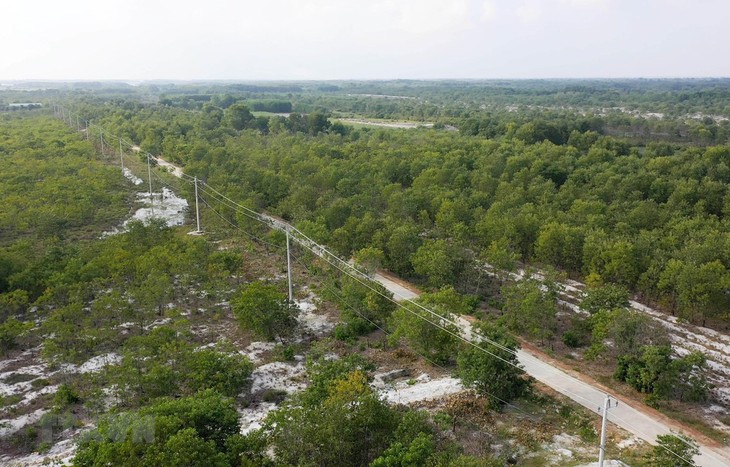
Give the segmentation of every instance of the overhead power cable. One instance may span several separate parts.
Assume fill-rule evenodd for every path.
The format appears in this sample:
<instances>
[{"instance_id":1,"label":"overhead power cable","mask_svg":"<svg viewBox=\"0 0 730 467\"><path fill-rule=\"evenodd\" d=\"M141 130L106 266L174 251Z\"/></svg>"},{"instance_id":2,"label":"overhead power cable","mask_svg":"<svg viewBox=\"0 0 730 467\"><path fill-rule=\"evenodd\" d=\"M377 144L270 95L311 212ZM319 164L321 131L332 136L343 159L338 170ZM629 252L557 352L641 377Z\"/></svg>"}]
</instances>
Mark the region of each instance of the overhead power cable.
<instances>
[{"instance_id":1,"label":"overhead power cable","mask_svg":"<svg viewBox=\"0 0 730 467\"><path fill-rule=\"evenodd\" d=\"M429 309L420 303L407 299L403 300L413 306L436 318L436 322L430 320L422 314L418 313L394 299L389 295L363 281L363 277L369 282L369 278L346 261L315 242L299 230L284 221L277 220L270 216L255 211L234 201L206 183L198 180L202 192L225 206L275 229L282 229L288 231L300 245L311 251L315 255L324 260L333 267L379 295L391 301L404 310L427 323L436 327L469 345L523 371L523 367L496 354L480 346L458 333L454 332L445 326L449 324L461 330L461 326L454 321ZM104 132L136 152L140 152L158 163L160 159L145 151L140 151L136 145L108 132L102 127L85 120L87 132L92 128L97 128L102 132L101 141L104 141ZM485 343L510 354L516 355L516 351L507 347L480 334L476 333L480 343ZM580 395L564 390L563 392L570 395L575 400L580 399L590 404L596 403ZM576 378L561 373L561 377L569 378L595 391L592 386ZM190 183L194 178L180 171L180 178ZM63 120L69 119L69 126L74 115L70 113L64 114L61 107L62 116ZM230 221L212 208L207 201L204 201L214 212L233 225ZM555 367L537 359L538 364L553 369ZM272 246L276 246L257 237L249 234L252 238ZM676 453L663 446L666 450L680 459L687 461ZM620 417L613 415L627 426L633 426ZM634 429L635 432L648 436L639 430Z\"/></svg>"}]
</instances>

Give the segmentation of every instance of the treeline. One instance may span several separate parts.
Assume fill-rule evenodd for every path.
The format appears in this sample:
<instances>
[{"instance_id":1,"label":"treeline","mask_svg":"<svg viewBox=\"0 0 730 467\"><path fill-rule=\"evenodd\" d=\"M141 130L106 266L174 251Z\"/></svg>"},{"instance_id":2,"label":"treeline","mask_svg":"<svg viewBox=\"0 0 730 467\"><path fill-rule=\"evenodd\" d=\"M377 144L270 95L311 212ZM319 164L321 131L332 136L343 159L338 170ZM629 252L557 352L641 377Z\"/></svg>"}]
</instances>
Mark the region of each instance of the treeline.
<instances>
[{"instance_id":1,"label":"treeline","mask_svg":"<svg viewBox=\"0 0 730 467\"><path fill-rule=\"evenodd\" d=\"M95 428L82 435L73 465L93 465L123 462L162 465L275 465L284 464L391 465L403 463L451 465L476 464L498 465L524 453L513 447L469 455L453 434L458 428L466 433L473 429L471 421L455 408L450 413L446 430L443 415L391 406L371 387L373 363L354 355L338 359L315 349L307 363L308 388L292 396L271 390L265 398L288 399L269 415L262 429L242 436L236 402L246 402L253 366L240 350L217 334L201 337L201 329L225 320L232 309L242 326L267 339L293 338L297 323L292 313L296 307L272 284L251 280L264 274L261 258L235 247L219 248L219 244L164 227L164 222L130 223L126 232L100 239L93 219L83 218L78 225L63 225L49 238L42 235L27 241L18 240L22 232L8 232L11 243L0 258L12 268L2 271L0 297L0 355L4 357L39 347L43 361L61 369L32 380L33 387L50 387L33 404L48 411L39 419L0 441L2 449L47 451L60 434L90 422ZM453 361L458 352L458 372L464 383L484 395L473 403L485 414L509 401L529 394L530 383L516 366L515 342L496 329L484 331L507 349L485 353L469 348L460 349L456 339L422 322L391 314L394 305L383 296L372 296L359 282L343 286L351 311L367 305L382 326L393 317L396 334L417 347L425 336L442 343L428 355L441 362ZM74 141L92 158L91 145L58 122L43 118L13 122L18 134L40 138L33 162L40 172L60 162L77 172ZM58 174L49 170L44 181L58 193L60 201L46 200L49 210L65 203L74 188L55 185ZM457 295L452 290L423 297L424 303L439 304L442 314ZM79 184L104 167L87 158L88 172L79 176ZM90 373L73 371L74 366L96 361L105 363ZM15 399L2 399L6 410L28 410ZM111 183L92 187L109 194L126 191ZM66 148L41 150L57 138L69 142ZM96 233L90 240L76 241L79 228ZM504 376L497 382L484 376L498 371ZM294 359L291 347L282 353L282 359ZM573 418L560 416L556 418L566 425ZM8 148L12 154L22 153L20 146ZM309 344L298 339L298 349ZM234 282L245 282L235 291ZM93 201L81 199L82 207Z\"/></svg>"},{"instance_id":2,"label":"treeline","mask_svg":"<svg viewBox=\"0 0 730 467\"><path fill-rule=\"evenodd\" d=\"M121 121L124 111L111 109L103 121L119 131L130 127L133 135L146 134L142 146L186 165L186 170L225 190L234 198L293 220L304 230L346 256L370 246L382 252L384 265L399 274L419 278L436 287L450 282L465 291L475 286L478 275L474 267L492 245L503 245L524 261L553 265L578 278L596 274L605 281L621 284L698 322L710 316L727 320L730 253L727 240L730 197L727 188L730 177L730 147L699 148L660 143L638 146L590 130L590 119L577 128L532 122L492 139L433 131L352 131L348 134L301 131L293 114L288 126L269 128L269 133L225 130L226 112L214 110L196 114L149 108ZM554 131L562 144L536 140Z\"/></svg>"}]
</instances>

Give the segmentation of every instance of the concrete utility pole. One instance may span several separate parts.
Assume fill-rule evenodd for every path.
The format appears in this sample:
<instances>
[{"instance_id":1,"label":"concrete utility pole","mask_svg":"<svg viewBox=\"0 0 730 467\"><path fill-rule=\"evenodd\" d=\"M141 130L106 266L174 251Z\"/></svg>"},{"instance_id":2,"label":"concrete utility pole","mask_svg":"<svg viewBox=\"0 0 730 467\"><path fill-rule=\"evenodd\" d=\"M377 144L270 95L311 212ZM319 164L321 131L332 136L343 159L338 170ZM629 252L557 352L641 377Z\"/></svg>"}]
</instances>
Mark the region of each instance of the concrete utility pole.
<instances>
[{"instance_id":1,"label":"concrete utility pole","mask_svg":"<svg viewBox=\"0 0 730 467\"><path fill-rule=\"evenodd\" d=\"M288 294L289 302L293 304L293 294L292 275L291 268L290 245L290 235L288 225L286 229L285 228L286 234L287 258L287 266L288 288Z\"/></svg>"},{"instance_id":2,"label":"concrete utility pole","mask_svg":"<svg viewBox=\"0 0 730 467\"><path fill-rule=\"evenodd\" d=\"M119 143L120 157L121 169L124 174L124 164L123 155L122 140L123 139L119 138Z\"/></svg>"},{"instance_id":3,"label":"concrete utility pole","mask_svg":"<svg viewBox=\"0 0 730 467\"><path fill-rule=\"evenodd\" d=\"M196 216L196 227L197 225L196 233L199 234L201 233L200 224L199 208L198 193L198 183L197 176L194 177L195 194Z\"/></svg>"},{"instance_id":4,"label":"concrete utility pole","mask_svg":"<svg viewBox=\"0 0 730 467\"><path fill-rule=\"evenodd\" d=\"M604 467L605 454L607 430L608 409L618 406L618 402L614 400L613 406L610 396L606 393L604 404L602 411L603 416L602 419L601 435L600 442L599 458L598 467Z\"/></svg>"},{"instance_id":5,"label":"concrete utility pole","mask_svg":"<svg viewBox=\"0 0 730 467\"><path fill-rule=\"evenodd\" d=\"M154 213L153 198L152 193L151 170L150 156L151 155L147 154L148 176L149 187L149 191L151 210L154 215Z\"/></svg>"}]
</instances>

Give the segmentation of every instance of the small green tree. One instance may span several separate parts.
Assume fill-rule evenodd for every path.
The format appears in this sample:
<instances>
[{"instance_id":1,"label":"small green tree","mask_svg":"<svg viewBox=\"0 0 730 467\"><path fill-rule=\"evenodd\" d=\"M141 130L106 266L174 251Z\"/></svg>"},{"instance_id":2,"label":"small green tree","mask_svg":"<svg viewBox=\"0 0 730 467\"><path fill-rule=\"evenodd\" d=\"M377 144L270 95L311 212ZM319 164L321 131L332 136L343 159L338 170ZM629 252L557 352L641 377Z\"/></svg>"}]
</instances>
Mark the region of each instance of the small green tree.
<instances>
[{"instance_id":1,"label":"small green tree","mask_svg":"<svg viewBox=\"0 0 730 467\"><path fill-rule=\"evenodd\" d=\"M8 320L0 324L0 355L6 355L11 350L17 346L17 342L20 337L31 330L34 325L32 322L21 322L14 318L9 318Z\"/></svg>"},{"instance_id":2,"label":"small green tree","mask_svg":"<svg viewBox=\"0 0 730 467\"><path fill-rule=\"evenodd\" d=\"M383 251L377 248L371 247L368 247L361 249L355 253L355 262L369 274L374 274L379 269L380 269L385 259Z\"/></svg>"},{"instance_id":3,"label":"small green tree","mask_svg":"<svg viewBox=\"0 0 730 467\"><path fill-rule=\"evenodd\" d=\"M679 434L670 434L657 436L657 444L653 449L650 458L651 465L659 467L688 467L695 466L694 457L699 455L699 448L696 442L691 438L681 433Z\"/></svg>"},{"instance_id":4,"label":"small green tree","mask_svg":"<svg viewBox=\"0 0 730 467\"><path fill-rule=\"evenodd\" d=\"M259 281L256 281L244 287L242 291L236 296L232 302L234 314L242 326L269 340L277 338L283 342L283 338L292 335L297 323L296 317L299 311L296 305L289 302L285 295L280 292L276 286Z\"/></svg>"},{"instance_id":5,"label":"small green tree","mask_svg":"<svg viewBox=\"0 0 730 467\"><path fill-rule=\"evenodd\" d=\"M707 399L709 392L706 357L701 352L694 352L682 357L672 358L672 348L668 345L649 345L641 347L642 351L641 356L631 355L623 355L618 358L617 368L614 377L619 380L626 382L639 391L650 394L659 399L671 399L688 402L700 402Z\"/></svg>"},{"instance_id":6,"label":"small green tree","mask_svg":"<svg viewBox=\"0 0 730 467\"><path fill-rule=\"evenodd\" d=\"M419 433L408 445L401 442L396 442L390 445L381 456L377 458L371 463L371 467L414 467L426 465L428 460L436 451L436 446L434 442L433 437L424 433Z\"/></svg>"},{"instance_id":7,"label":"small green tree","mask_svg":"<svg viewBox=\"0 0 730 467\"><path fill-rule=\"evenodd\" d=\"M466 264L466 260L464 254L464 250L458 246L443 239L428 240L421 245L413 256L412 261L413 266L416 273L427 278L429 286L440 287L454 282L464 269Z\"/></svg>"},{"instance_id":8,"label":"small green tree","mask_svg":"<svg viewBox=\"0 0 730 467\"><path fill-rule=\"evenodd\" d=\"M489 247L482 251L481 258L485 261L493 268L493 272L498 278L500 285L507 280L516 267L520 255L513 251L507 238L501 238L490 243Z\"/></svg>"},{"instance_id":9,"label":"small green tree","mask_svg":"<svg viewBox=\"0 0 730 467\"><path fill-rule=\"evenodd\" d=\"M518 282L506 286L502 289L505 300L503 308L505 312L503 319L508 328L519 333L524 333L534 338L540 339L543 344L546 339L552 339L557 326L557 292L550 287L546 287L538 280L529 276Z\"/></svg>"},{"instance_id":10,"label":"small green tree","mask_svg":"<svg viewBox=\"0 0 730 467\"><path fill-rule=\"evenodd\" d=\"M500 345L494 345L482 340L475 346L463 346L458 355L457 362L458 368L456 373L465 386L474 388L477 392L488 397L493 405L500 406L507 402L524 395L531 385L524 372L519 366L515 352L518 347L518 343L501 328L484 324L478 330L476 334Z\"/></svg>"},{"instance_id":11,"label":"small green tree","mask_svg":"<svg viewBox=\"0 0 730 467\"><path fill-rule=\"evenodd\" d=\"M264 428L268 441L273 445L277 463L283 465L325 465L354 466L367 465L386 448L398 418L396 412L380 399L370 386L364 373L357 370L332 381L326 386L327 394L324 400L312 403L305 393L300 398L296 397L283 407L268 416Z\"/></svg>"},{"instance_id":12,"label":"small green tree","mask_svg":"<svg viewBox=\"0 0 730 467\"><path fill-rule=\"evenodd\" d=\"M404 308L399 308L393 312L391 320L392 334L390 338L396 340L404 337L410 346L420 354L439 364L446 363L456 355L458 347L458 339L459 331L457 327L450 323L451 315L443 306L427 306L422 308L412 303L407 303Z\"/></svg>"},{"instance_id":13,"label":"small green tree","mask_svg":"<svg viewBox=\"0 0 730 467\"><path fill-rule=\"evenodd\" d=\"M111 415L101 419L96 429L86 434L81 440L73 462L73 466L119 465L156 465L225 466L232 465L231 458L236 457L235 464L239 465L242 445L237 413L232 399L225 398L213 391L208 390L187 398L175 399L162 399L141 411Z\"/></svg>"},{"instance_id":14,"label":"small green tree","mask_svg":"<svg viewBox=\"0 0 730 467\"><path fill-rule=\"evenodd\" d=\"M589 287L584 296L581 302L581 308L589 313L594 314L602 310L607 311L611 311L615 309L624 308L628 307L629 303L629 294L626 288L620 285L614 284L608 284L596 287Z\"/></svg>"}]
</instances>

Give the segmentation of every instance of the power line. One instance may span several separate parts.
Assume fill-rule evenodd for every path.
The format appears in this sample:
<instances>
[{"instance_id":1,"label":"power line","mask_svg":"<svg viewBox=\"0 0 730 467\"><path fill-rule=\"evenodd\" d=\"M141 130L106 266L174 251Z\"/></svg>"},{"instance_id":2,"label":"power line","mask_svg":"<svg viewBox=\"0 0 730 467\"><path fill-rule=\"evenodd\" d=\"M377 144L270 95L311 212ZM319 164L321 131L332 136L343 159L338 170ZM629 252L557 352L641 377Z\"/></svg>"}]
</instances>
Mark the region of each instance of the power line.
<instances>
[{"instance_id":1,"label":"power line","mask_svg":"<svg viewBox=\"0 0 730 467\"><path fill-rule=\"evenodd\" d=\"M509 364L524 372L523 367L489 351L458 333L446 327L443 323L450 324L458 330L463 331L461 326L447 317L439 314L410 299L403 300L410 304L437 318L438 322L431 321L423 315L416 312L360 279L364 274L342 259L308 237L296 228L285 222L264 214L259 213L232 200L205 182L201 182L202 186L210 190L222 200L201 188L201 190L229 208L278 230L282 229L288 232L294 233L299 244L303 246L335 268L374 292L391 301L401 308L459 340ZM481 343L486 343L515 356L517 352L478 333L474 334L468 331L469 335L477 337ZM100 131L100 141L103 157L103 128L86 121L86 133L87 139L90 127L97 127ZM576 378L560 373L560 377L565 377L577 381L593 390L592 386ZM64 122L68 116L71 125L71 115L61 107L61 115ZM579 398L592 404L587 398L564 390L575 398ZM180 170L181 179L193 180L193 178ZM130 147L139 153L137 145L124 141ZM142 153L157 162L159 159L147 152ZM538 364L551 368L556 368L537 359ZM670 452L681 459L687 460L664 447ZM118 137L121 145L123 139ZM110 137L118 138L111 133ZM212 208L206 201L205 204ZM347 269L342 269L341 264Z\"/></svg>"}]
</instances>

